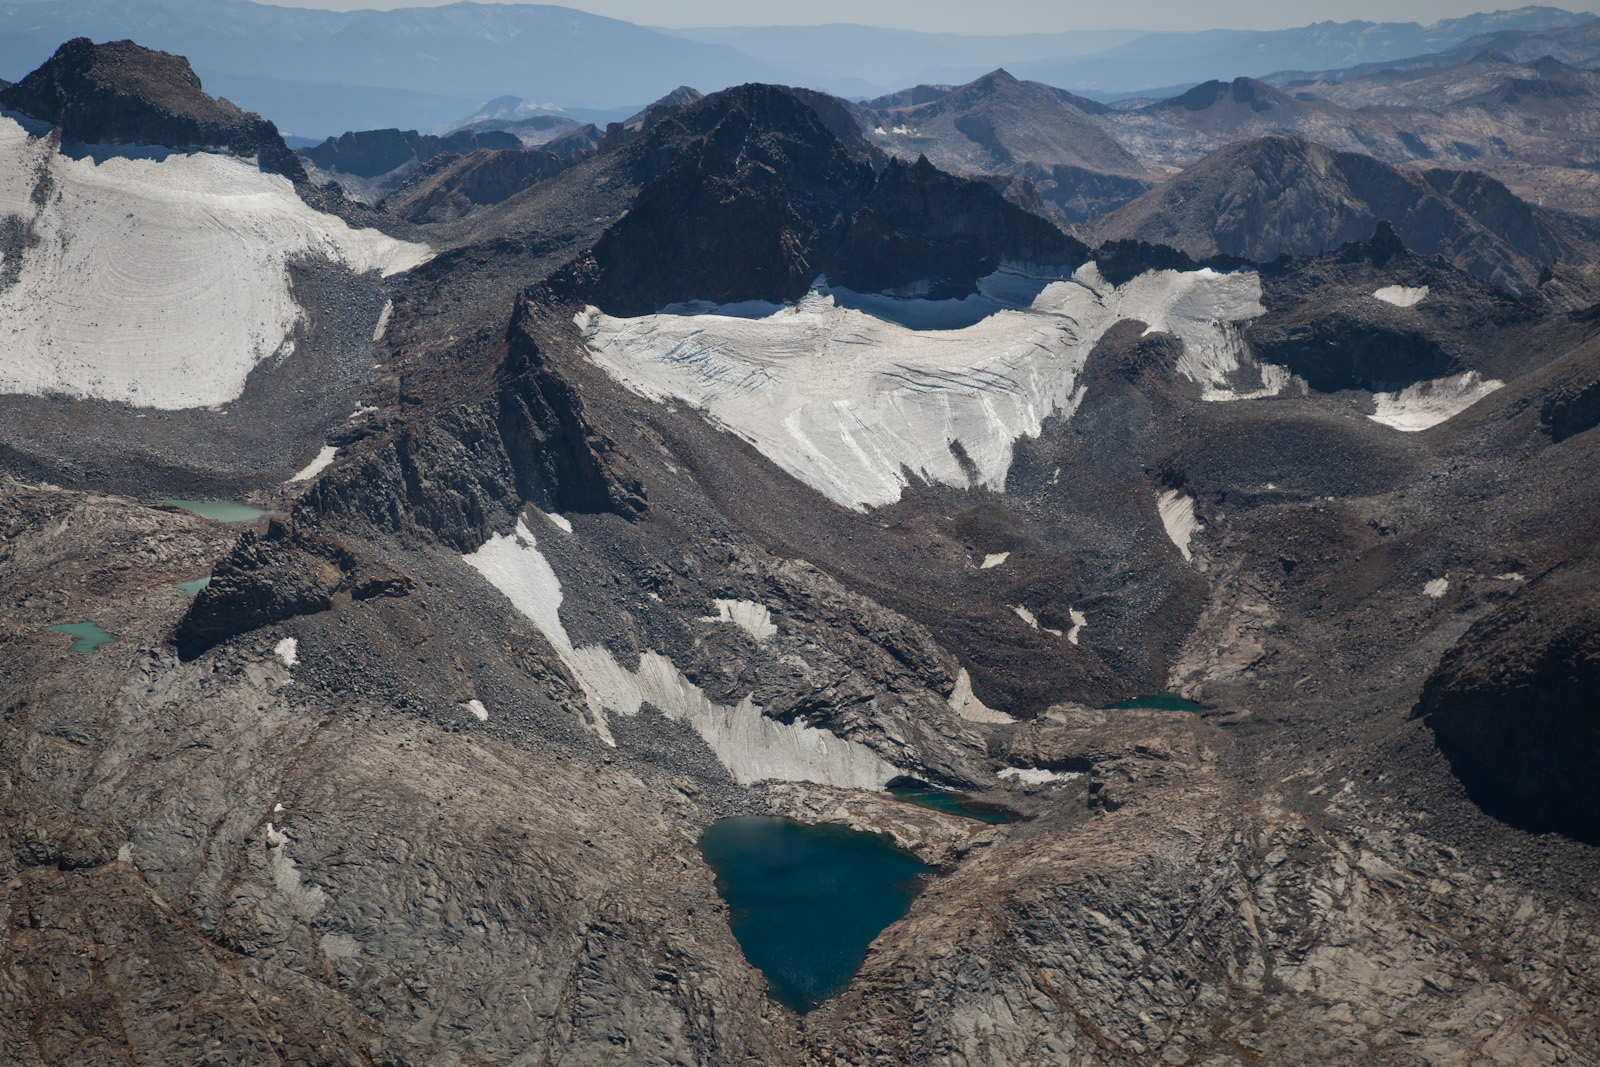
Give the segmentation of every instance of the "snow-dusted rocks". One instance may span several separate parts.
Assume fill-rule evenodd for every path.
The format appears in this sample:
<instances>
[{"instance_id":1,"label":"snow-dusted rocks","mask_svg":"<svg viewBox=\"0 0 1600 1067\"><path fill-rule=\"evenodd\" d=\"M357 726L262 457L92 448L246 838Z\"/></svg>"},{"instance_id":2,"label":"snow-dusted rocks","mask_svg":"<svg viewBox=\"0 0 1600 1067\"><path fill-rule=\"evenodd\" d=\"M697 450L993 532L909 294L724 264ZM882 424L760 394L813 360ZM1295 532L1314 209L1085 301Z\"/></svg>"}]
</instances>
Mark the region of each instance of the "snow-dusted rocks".
<instances>
[{"instance_id":1,"label":"snow-dusted rocks","mask_svg":"<svg viewBox=\"0 0 1600 1067\"><path fill-rule=\"evenodd\" d=\"M1399 391L1374 394L1375 412L1367 417L1377 422L1403 432L1416 432L1427 429L1446 421L1504 386L1504 382L1493 379L1483 379L1477 371L1468 371L1458 375L1415 383Z\"/></svg>"},{"instance_id":2,"label":"snow-dusted rocks","mask_svg":"<svg viewBox=\"0 0 1600 1067\"><path fill-rule=\"evenodd\" d=\"M1153 271L1115 288L1089 263L1070 276L1037 276L1008 268L981 281L980 292L960 300L896 299L828 287L823 280L793 306L754 301L736 305L685 304L636 318L617 318L592 309L578 317L595 362L628 388L651 399L688 401L716 423L748 441L781 467L841 505L859 509L898 501L908 469L924 480L1003 489L1016 438L1037 435L1045 417L1074 412L1084 393L1077 380L1094 343L1119 320L1137 319L1182 338L1185 352L1177 370L1197 382L1210 399L1234 398L1227 383L1245 360L1238 324L1262 313L1259 278L1253 273ZM1289 379L1264 372L1259 396L1279 390Z\"/></svg>"},{"instance_id":3,"label":"snow-dusted rocks","mask_svg":"<svg viewBox=\"0 0 1600 1067\"><path fill-rule=\"evenodd\" d=\"M167 409L223 404L238 396L250 371L266 357L288 351L301 312L292 297L286 266L297 257L322 257L360 273L391 275L427 261L432 251L314 210L301 201L289 180L228 155L172 153L162 158L74 158L56 152L46 139L31 138L16 121L0 116L0 214L17 217L27 236L7 247L0 274L0 336L6 336L6 359L0 363L0 393L65 394Z\"/></svg>"}]
</instances>

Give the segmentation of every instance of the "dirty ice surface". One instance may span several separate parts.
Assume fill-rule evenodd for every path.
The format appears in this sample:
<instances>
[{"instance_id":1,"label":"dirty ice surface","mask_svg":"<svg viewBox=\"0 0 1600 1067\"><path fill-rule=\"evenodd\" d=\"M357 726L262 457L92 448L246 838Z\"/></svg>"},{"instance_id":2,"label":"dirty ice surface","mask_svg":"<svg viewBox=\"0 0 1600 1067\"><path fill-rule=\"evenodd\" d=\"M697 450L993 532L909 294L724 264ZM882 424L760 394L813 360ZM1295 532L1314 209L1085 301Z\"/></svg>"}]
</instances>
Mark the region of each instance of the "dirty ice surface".
<instances>
[{"instance_id":1,"label":"dirty ice surface","mask_svg":"<svg viewBox=\"0 0 1600 1067\"><path fill-rule=\"evenodd\" d=\"M496 535L464 560L508 598L513 606L536 625L580 684L598 736L614 745L607 719L610 715L636 716L646 702L667 717L691 725L740 785L768 779L806 781L848 788L877 789L902 773L866 746L798 721L789 725L766 717L748 696L733 708L716 704L686 678L670 659L651 650L641 653L637 670L626 669L604 646L574 647L559 614L563 596L560 580L538 548L535 536L521 519L512 535Z\"/></svg>"},{"instance_id":2,"label":"dirty ice surface","mask_svg":"<svg viewBox=\"0 0 1600 1067\"><path fill-rule=\"evenodd\" d=\"M1376 410L1369 419L1403 432L1416 432L1430 428L1448 420L1502 387L1504 382L1494 379L1483 379L1477 371L1468 371L1458 375L1415 383L1399 391L1374 393Z\"/></svg>"},{"instance_id":3,"label":"dirty ice surface","mask_svg":"<svg viewBox=\"0 0 1600 1067\"><path fill-rule=\"evenodd\" d=\"M264 358L289 351L301 312L291 294L286 264L309 255L385 276L412 268L432 257L427 245L396 240L375 229L352 229L343 220L308 207L285 177L260 172L252 161L206 153L173 153L162 159L72 157L55 152L47 139L30 138L17 121L0 115L0 214L23 232L0 266L0 337L4 337L6 358L0 362L0 393L61 394L167 409L219 405L240 395L249 372Z\"/></svg>"},{"instance_id":4,"label":"dirty ice surface","mask_svg":"<svg viewBox=\"0 0 1600 1067\"><path fill-rule=\"evenodd\" d=\"M928 481L1003 489L1017 438L1039 434L1043 420L1057 412L1072 414L1084 395L1079 377L1091 348L1116 322L1131 318L1180 337L1185 351L1176 369L1199 384L1207 400L1271 395L1290 382L1286 370L1249 364L1239 325L1263 313L1256 273L1152 271L1115 288L1090 263L1071 274L1034 275L1008 268L982 279L979 293L957 300L896 299L829 287L822 278L804 298L789 306L756 301L720 306L697 302L634 318L614 318L592 307L576 317L595 362L628 389L653 400L689 402L718 425L748 441L779 466L841 505L855 509L894 503L907 483L903 468ZM1232 391L1247 366L1259 371L1260 389Z\"/></svg>"}]
</instances>

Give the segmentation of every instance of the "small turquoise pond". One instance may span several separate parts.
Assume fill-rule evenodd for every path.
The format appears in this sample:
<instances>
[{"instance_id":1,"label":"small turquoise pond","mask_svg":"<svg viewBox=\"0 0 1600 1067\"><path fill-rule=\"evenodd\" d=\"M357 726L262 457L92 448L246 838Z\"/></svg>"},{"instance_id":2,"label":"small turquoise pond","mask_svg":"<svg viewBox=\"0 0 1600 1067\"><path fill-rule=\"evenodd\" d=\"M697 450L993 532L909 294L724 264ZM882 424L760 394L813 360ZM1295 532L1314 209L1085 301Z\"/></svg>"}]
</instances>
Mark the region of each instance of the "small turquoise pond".
<instances>
[{"instance_id":1,"label":"small turquoise pond","mask_svg":"<svg viewBox=\"0 0 1600 1067\"><path fill-rule=\"evenodd\" d=\"M1016 814L998 806L976 801L964 793L928 788L907 787L903 788L892 788L888 790L895 799L945 813L961 816L988 823L1010 823L1019 818Z\"/></svg>"},{"instance_id":2,"label":"small turquoise pond","mask_svg":"<svg viewBox=\"0 0 1600 1067\"><path fill-rule=\"evenodd\" d=\"M166 499L158 502L178 507L215 520L229 523L250 521L264 514L262 510L232 501L206 501L198 500Z\"/></svg>"},{"instance_id":3,"label":"small turquoise pond","mask_svg":"<svg viewBox=\"0 0 1600 1067\"><path fill-rule=\"evenodd\" d=\"M44 628L47 632L59 632L68 634L76 638L71 647L72 651L87 653L92 651L100 645L115 640L115 637L93 622L80 622L51 625Z\"/></svg>"},{"instance_id":4,"label":"small turquoise pond","mask_svg":"<svg viewBox=\"0 0 1600 1067\"><path fill-rule=\"evenodd\" d=\"M1108 710L1149 709L1173 711L1185 711L1197 714L1203 714L1207 709L1202 705L1172 693L1159 693L1135 698L1108 706Z\"/></svg>"},{"instance_id":5,"label":"small turquoise pond","mask_svg":"<svg viewBox=\"0 0 1600 1067\"><path fill-rule=\"evenodd\" d=\"M177 588L189 595L197 595L200 590L208 586L213 578L209 575L200 578L188 581L175 583Z\"/></svg>"},{"instance_id":6,"label":"small turquoise pond","mask_svg":"<svg viewBox=\"0 0 1600 1067\"><path fill-rule=\"evenodd\" d=\"M704 835L699 847L716 874L716 887L730 908L730 926L748 961L765 975L773 997L802 1014L843 990L861 965L868 946L884 928L903 917L920 888L919 879L932 870L911 855L892 846L886 838L833 825L812 825L776 817L741 817L718 820Z\"/></svg>"}]
</instances>

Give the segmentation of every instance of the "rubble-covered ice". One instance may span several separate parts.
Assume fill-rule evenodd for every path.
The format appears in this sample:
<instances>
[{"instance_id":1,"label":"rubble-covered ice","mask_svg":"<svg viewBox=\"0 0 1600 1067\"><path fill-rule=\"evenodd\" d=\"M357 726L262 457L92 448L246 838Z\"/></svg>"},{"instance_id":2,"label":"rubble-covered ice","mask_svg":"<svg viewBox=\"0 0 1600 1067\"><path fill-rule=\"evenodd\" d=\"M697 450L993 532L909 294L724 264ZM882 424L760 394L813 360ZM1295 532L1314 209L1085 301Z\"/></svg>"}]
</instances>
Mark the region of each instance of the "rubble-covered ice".
<instances>
[{"instance_id":1,"label":"rubble-covered ice","mask_svg":"<svg viewBox=\"0 0 1600 1067\"><path fill-rule=\"evenodd\" d=\"M494 536L464 560L504 594L521 613L534 622L580 684L599 736L615 745L606 717L615 714L635 716L646 702L668 718L688 723L703 739L737 782L744 784L770 779L811 782L847 788L878 789L901 772L866 746L797 720L791 725L767 718L748 697L733 707L715 704L667 658L655 652L641 653L637 670L626 669L604 646L574 647L560 618L561 583L538 547L535 536L520 519L514 534Z\"/></svg>"},{"instance_id":2,"label":"rubble-covered ice","mask_svg":"<svg viewBox=\"0 0 1600 1067\"><path fill-rule=\"evenodd\" d=\"M754 301L734 305L684 304L636 318L615 318L592 308L578 317L594 361L629 390L658 401L688 401L711 420L748 441L779 466L841 505L856 509L894 503L907 483L905 471L928 481L1003 489L1017 438L1039 434L1043 420L1060 411L1070 415L1084 396L1078 380L1091 348L1116 322L1133 318L1183 339L1184 353L1177 370L1199 383L1208 398L1225 399L1274 393L1290 381L1287 373L1263 367L1260 388L1240 395L1233 386L1247 360L1238 324L1263 313L1256 273L1152 271L1115 288L1090 263L1069 277L1002 270L982 280L979 293L957 301L904 300L831 288L822 280L793 306Z\"/></svg>"},{"instance_id":3,"label":"rubble-covered ice","mask_svg":"<svg viewBox=\"0 0 1600 1067\"><path fill-rule=\"evenodd\" d=\"M1504 386L1504 382L1494 379L1483 379L1477 371L1467 371L1462 374L1415 383L1399 391L1375 393L1373 397L1376 409L1369 419L1403 432L1418 432L1443 423Z\"/></svg>"},{"instance_id":4,"label":"rubble-covered ice","mask_svg":"<svg viewBox=\"0 0 1600 1067\"><path fill-rule=\"evenodd\" d=\"M364 272L391 274L412 268L432 256L427 245L396 240L375 229L356 229L303 203L286 177L260 172L252 162L225 155L170 153L161 158L70 156L56 152L48 139L31 138L15 120L0 115L0 212L16 235L0 264L0 336L5 338L5 359L0 362L0 393L61 394L167 409L219 405L238 397L250 372L261 360L289 350L300 311L291 293L286 264L299 257L318 257Z\"/></svg>"}]
</instances>

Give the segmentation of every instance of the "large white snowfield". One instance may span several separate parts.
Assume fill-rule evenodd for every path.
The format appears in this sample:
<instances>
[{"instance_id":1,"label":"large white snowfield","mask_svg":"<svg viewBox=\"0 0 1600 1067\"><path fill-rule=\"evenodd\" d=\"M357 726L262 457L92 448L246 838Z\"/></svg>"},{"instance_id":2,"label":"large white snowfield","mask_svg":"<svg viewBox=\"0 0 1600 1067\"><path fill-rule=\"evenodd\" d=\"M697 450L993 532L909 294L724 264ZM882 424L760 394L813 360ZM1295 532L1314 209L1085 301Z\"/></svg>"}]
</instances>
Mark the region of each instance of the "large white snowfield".
<instances>
[{"instance_id":1,"label":"large white snowfield","mask_svg":"<svg viewBox=\"0 0 1600 1067\"><path fill-rule=\"evenodd\" d=\"M426 245L398 240L373 229L357 229L302 202L288 178L261 172L252 161L208 153L61 154L47 138L31 137L17 121L0 116L0 212L6 240L0 264L0 393L54 394L165 409L223 405L238 396L258 362L289 350L302 313L291 292L288 265L300 257L325 259L360 274L394 275L425 262L433 253Z\"/></svg>"}]
</instances>

